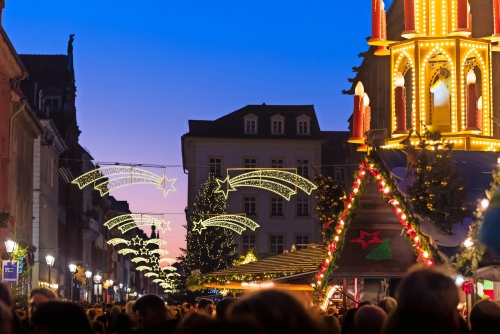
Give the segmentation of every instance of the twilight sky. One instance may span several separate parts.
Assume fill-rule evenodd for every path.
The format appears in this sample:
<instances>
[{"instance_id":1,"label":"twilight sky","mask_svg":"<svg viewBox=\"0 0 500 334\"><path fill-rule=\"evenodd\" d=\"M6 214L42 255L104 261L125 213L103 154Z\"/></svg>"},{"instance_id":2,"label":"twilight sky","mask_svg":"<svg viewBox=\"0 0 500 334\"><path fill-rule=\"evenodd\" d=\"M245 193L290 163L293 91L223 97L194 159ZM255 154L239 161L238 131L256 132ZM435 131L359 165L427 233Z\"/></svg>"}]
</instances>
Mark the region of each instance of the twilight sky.
<instances>
[{"instance_id":1,"label":"twilight sky","mask_svg":"<svg viewBox=\"0 0 500 334\"><path fill-rule=\"evenodd\" d=\"M342 95L340 90L349 88L348 78L353 76L351 68L360 64L358 53L367 50L365 37L371 35L370 0L355 1L321 0L314 1L296 0L150 0L146 1L118 0L93 0L79 1L57 0L7 0L3 14L3 26L19 54L65 54L69 34L75 34L74 57L76 77L78 122L81 130L80 143L90 151L96 161L168 165L167 176L179 178L175 184L178 191L165 197L152 186L132 186L112 193L118 200L128 200L133 213L165 213L164 220L170 220L172 229L163 235L171 256L178 256L180 247L185 244L184 233L187 177L182 168L180 136L188 131L188 119L215 119L249 104L314 104L322 130L346 130L348 117L352 111L352 97ZM151 169L158 174L163 174L163 169ZM386 1L387 9L392 1Z\"/></svg>"}]
</instances>

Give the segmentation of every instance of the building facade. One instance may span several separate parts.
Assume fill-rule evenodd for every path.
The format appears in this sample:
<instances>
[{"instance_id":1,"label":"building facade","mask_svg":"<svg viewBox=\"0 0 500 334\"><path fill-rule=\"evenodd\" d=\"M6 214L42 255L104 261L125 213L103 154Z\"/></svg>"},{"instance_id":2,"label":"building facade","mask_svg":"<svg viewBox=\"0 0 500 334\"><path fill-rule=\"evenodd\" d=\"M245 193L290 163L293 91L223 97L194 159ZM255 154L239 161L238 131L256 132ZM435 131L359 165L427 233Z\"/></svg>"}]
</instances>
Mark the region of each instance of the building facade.
<instances>
[{"instance_id":1,"label":"building facade","mask_svg":"<svg viewBox=\"0 0 500 334\"><path fill-rule=\"evenodd\" d=\"M233 112L214 121L189 121L189 132L182 136L183 165L188 174L188 200L187 215L192 212L197 192L210 173L222 180L228 176L233 177L243 172L258 169L279 169L295 173L309 180L313 181L315 170L322 171L322 145L333 138L320 130L313 105L296 106L250 105ZM227 212L233 214L243 214L254 221L260 226L255 231L247 230L240 235L234 234L240 255L252 249L261 254L279 254L291 249L294 244L298 249L308 244L321 242L321 227L316 219L315 198L314 190L310 195L300 190L288 200L270 191L254 187L242 187L236 191L229 192ZM345 174L341 170L346 168L346 159L338 162L339 177L345 178ZM344 135L344 142L348 136L347 131ZM339 140L337 147L343 147ZM334 169L335 160L331 160ZM348 149L344 143L344 149Z\"/></svg>"}]
</instances>

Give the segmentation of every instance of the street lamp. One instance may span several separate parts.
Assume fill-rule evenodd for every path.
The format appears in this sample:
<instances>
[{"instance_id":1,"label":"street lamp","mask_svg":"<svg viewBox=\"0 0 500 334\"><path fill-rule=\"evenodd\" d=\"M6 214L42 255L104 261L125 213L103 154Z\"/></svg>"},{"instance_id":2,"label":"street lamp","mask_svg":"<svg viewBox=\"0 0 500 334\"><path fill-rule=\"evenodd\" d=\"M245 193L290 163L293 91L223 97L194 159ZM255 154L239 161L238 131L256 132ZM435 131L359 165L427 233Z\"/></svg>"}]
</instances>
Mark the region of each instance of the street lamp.
<instances>
[{"instance_id":1,"label":"street lamp","mask_svg":"<svg viewBox=\"0 0 500 334\"><path fill-rule=\"evenodd\" d=\"M54 265L55 259L56 258L51 255L48 255L44 258L46 259L46 263L48 267L49 271L48 280L49 288L51 288L51 267Z\"/></svg>"},{"instance_id":2,"label":"street lamp","mask_svg":"<svg viewBox=\"0 0 500 334\"><path fill-rule=\"evenodd\" d=\"M85 276L87 280L87 302L89 302L89 298L90 284L90 279L92 276L92 272L90 271L86 271L85 274Z\"/></svg>"},{"instance_id":3,"label":"street lamp","mask_svg":"<svg viewBox=\"0 0 500 334\"><path fill-rule=\"evenodd\" d=\"M99 304L100 300L100 297L102 293L102 277L101 275L97 273L93 278L94 284L94 294L98 295L97 296L97 301Z\"/></svg>"},{"instance_id":4,"label":"street lamp","mask_svg":"<svg viewBox=\"0 0 500 334\"><path fill-rule=\"evenodd\" d=\"M70 283L71 295L70 293L71 298L71 302L73 302L73 282L74 274L76 271L77 270L77 266L75 264L71 263L70 265L69 263L69 268L71 275L71 279Z\"/></svg>"}]
</instances>

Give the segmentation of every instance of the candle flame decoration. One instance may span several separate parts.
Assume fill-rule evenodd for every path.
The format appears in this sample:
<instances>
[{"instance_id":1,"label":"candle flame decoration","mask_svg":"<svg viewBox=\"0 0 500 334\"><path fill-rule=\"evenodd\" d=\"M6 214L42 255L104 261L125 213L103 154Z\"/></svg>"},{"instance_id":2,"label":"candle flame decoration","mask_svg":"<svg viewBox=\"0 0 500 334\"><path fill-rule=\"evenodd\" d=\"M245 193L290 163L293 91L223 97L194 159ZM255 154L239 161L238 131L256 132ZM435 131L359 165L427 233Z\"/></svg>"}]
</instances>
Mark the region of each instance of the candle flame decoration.
<instances>
[{"instance_id":1,"label":"candle flame decoration","mask_svg":"<svg viewBox=\"0 0 500 334\"><path fill-rule=\"evenodd\" d=\"M478 110L482 111L483 107L483 102L482 97L483 96L479 97L477 104L477 106Z\"/></svg>"},{"instance_id":2,"label":"candle flame decoration","mask_svg":"<svg viewBox=\"0 0 500 334\"><path fill-rule=\"evenodd\" d=\"M363 103L364 107L368 107L370 103L370 100L368 94L365 92L364 91L363 98Z\"/></svg>"},{"instance_id":3,"label":"candle flame decoration","mask_svg":"<svg viewBox=\"0 0 500 334\"><path fill-rule=\"evenodd\" d=\"M404 87L405 83L405 81L404 77L401 72L398 72L395 79L395 83L396 87Z\"/></svg>"},{"instance_id":4,"label":"candle flame decoration","mask_svg":"<svg viewBox=\"0 0 500 334\"><path fill-rule=\"evenodd\" d=\"M359 81L356 86L355 89L355 95L358 95L356 96L362 97L364 93L364 87L361 81Z\"/></svg>"},{"instance_id":5,"label":"candle flame decoration","mask_svg":"<svg viewBox=\"0 0 500 334\"><path fill-rule=\"evenodd\" d=\"M467 75L467 84L475 84L476 82L476 76L473 70L472 68L471 71L470 69Z\"/></svg>"}]
</instances>

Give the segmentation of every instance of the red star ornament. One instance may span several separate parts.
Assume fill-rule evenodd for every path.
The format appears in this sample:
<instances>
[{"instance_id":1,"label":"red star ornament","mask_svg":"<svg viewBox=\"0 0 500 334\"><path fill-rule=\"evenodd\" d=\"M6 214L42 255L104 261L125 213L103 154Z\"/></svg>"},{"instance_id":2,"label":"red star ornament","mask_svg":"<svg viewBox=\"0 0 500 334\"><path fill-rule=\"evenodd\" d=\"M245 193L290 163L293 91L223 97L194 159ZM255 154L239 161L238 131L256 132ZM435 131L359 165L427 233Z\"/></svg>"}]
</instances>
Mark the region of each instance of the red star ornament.
<instances>
[{"instance_id":1,"label":"red star ornament","mask_svg":"<svg viewBox=\"0 0 500 334\"><path fill-rule=\"evenodd\" d=\"M383 243L383 242L378 236L381 232L382 231L378 231L370 233L364 231L360 231L360 236L357 238L350 241L350 242L361 243L362 248L365 249L370 244L374 244ZM365 241L365 237L371 237L371 239L367 241Z\"/></svg>"}]
</instances>

